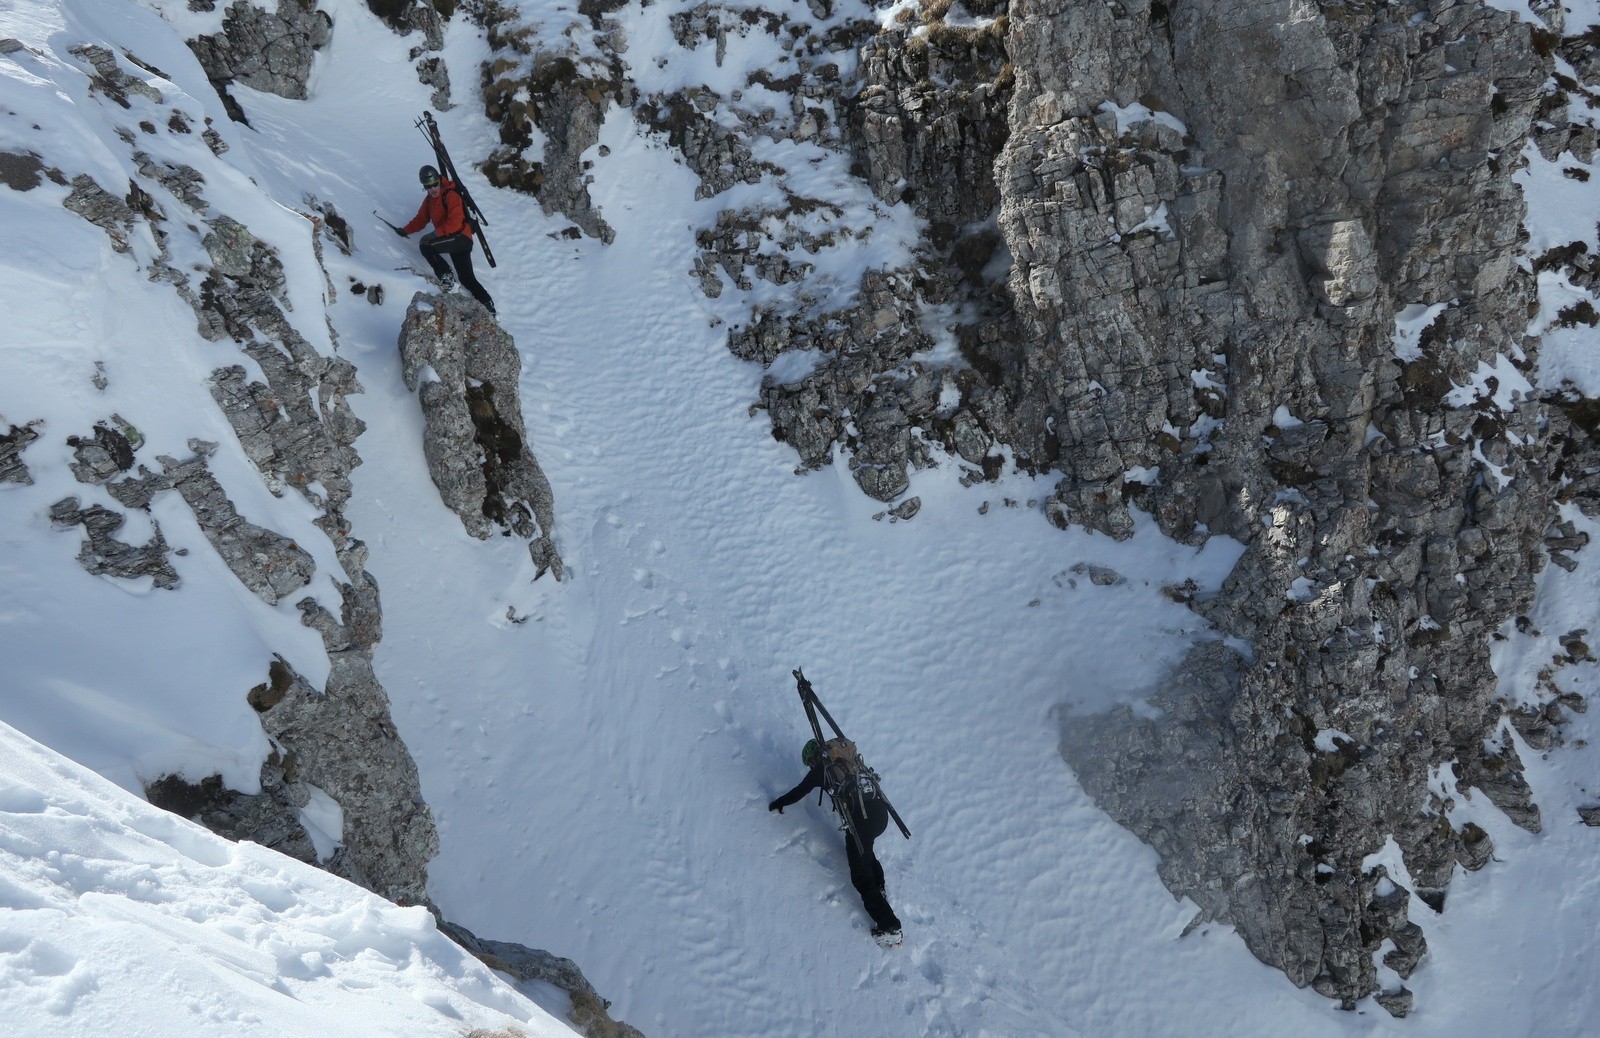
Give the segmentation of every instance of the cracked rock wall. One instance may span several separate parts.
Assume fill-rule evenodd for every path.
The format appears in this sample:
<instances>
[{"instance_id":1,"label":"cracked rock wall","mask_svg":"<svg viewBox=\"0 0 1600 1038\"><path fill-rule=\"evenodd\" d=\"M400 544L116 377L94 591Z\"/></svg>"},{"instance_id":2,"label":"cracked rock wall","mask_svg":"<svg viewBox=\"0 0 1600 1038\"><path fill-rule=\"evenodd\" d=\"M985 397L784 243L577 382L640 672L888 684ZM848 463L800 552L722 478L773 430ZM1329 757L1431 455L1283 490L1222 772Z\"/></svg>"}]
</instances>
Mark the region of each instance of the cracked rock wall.
<instances>
[{"instance_id":1,"label":"cracked rock wall","mask_svg":"<svg viewBox=\"0 0 1600 1038\"><path fill-rule=\"evenodd\" d=\"M1426 947L1400 887L1362 861L1394 836L1420 895L1441 904L1454 866L1484 862L1483 833L1455 831L1427 779L1444 765L1530 830L1540 825L1497 702L1489 640L1530 602L1558 487L1549 410L1527 392L1497 394L1480 372L1499 370L1498 385L1525 387L1538 345L1524 336L1534 281L1516 262L1524 203L1511 179L1551 68L1525 23L1479 3L1415 2L1373 8L1279 0L1091 5L1015 0L1007 44L1017 70L1009 139L997 165L1002 229L1016 262L1008 279L1023 345L991 344L988 359L1008 400L998 433L1035 464L1065 473L1047 510L1053 519L1126 537L1137 505L1180 541L1227 533L1247 548L1219 595L1194 607L1251 648L1248 658L1214 645L1197 650L1155 699L1165 717L1066 718L1061 749L1092 796L1162 854L1162 879L1213 918L1231 921L1257 956L1346 1005L1377 990L1373 953L1392 938L1387 964L1406 977ZM1395 351L1395 315L1415 305L1440 306L1413 353ZM1384 991L1386 1008L1403 1014L1410 995Z\"/></svg>"}]
</instances>

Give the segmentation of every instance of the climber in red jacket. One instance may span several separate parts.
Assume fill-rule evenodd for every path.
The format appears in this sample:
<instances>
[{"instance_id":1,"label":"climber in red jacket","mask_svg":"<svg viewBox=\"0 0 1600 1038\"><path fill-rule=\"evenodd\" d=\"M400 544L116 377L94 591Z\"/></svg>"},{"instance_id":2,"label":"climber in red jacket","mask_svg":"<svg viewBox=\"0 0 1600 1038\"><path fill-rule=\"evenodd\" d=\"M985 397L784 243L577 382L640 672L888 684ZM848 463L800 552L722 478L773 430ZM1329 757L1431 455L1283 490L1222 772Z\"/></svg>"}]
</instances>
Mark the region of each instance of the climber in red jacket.
<instances>
[{"instance_id":1,"label":"climber in red jacket","mask_svg":"<svg viewBox=\"0 0 1600 1038\"><path fill-rule=\"evenodd\" d=\"M460 284L493 315L496 311L493 300L474 275L471 254L473 247L472 228L456 185L429 164L419 169L419 179L427 194L413 219L395 232L405 238L431 222L433 230L421 238L420 251L447 292L455 286L458 275ZM444 259L448 255L455 265L456 275L452 275Z\"/></svg>"}]
</instances>

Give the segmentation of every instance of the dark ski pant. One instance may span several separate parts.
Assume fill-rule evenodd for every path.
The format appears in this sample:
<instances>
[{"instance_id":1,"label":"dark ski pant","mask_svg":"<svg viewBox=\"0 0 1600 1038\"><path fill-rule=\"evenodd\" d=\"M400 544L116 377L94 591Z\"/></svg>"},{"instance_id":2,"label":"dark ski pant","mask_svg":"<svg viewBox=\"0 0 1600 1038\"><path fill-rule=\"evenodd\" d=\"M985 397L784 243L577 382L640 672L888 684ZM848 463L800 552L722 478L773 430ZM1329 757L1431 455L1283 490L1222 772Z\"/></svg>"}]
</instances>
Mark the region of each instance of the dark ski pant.
<instances>
[{"instance_id":1,"label":"dark ski pant","mask_svg":"<svg viewBox=\"0 0 1600 1038\"><path fill-rule=\"evenodd\" d=\"M471 256L473 241L469 236L460 233L444 237L429 231L420 241L420 251L436 275L443 279L450 271L443 257L448 255L454 264L458 281L475 299L492 312L495 308L491 297L475 277Z\"/></svg>"},{"instance_id":2,"label":"dark ski pant","mask_svg":"<svg viewBox=\"0 0 1600 1038\"><path fill-rule=\"evenodd\" d=\"M852 820L856 822L856 832L860 837L861 846L846 832L845 836L851 879L861 898L863 906L873 921L875 929L890 931L901 931L901 924L886 898L884 871L874 852L875 839L885 831L888 821L887 809L880 801L874 800L868 805L866 818L858 818L852 810Z\"/></svg>"}]
</instances>

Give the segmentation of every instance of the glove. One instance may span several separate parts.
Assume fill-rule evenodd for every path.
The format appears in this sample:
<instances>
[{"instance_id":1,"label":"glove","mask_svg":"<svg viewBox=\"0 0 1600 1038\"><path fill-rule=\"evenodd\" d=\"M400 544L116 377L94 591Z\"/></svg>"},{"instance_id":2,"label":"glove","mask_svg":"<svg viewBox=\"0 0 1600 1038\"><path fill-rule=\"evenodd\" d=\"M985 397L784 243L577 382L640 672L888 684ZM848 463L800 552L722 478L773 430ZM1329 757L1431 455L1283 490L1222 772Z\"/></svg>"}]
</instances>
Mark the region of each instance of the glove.
<instances>
[{"instance_id":1,"label":"glove","mask_svg":"<svg viewBox=\"0 0 1600 1038\"><path fill-rule=\"evenodd\" d=\"M777 799L775 799L769 803L768 808L769 812L774 811L782 815L783 811L783 805L781 805Z\"/></svg>"},{"instance_id":2,"label":"glove","mask_svg":"<svg viewBox=\"0 0 1600 1038\"><path fill-rule=\"evenodd\" d=\"M404 238L408 237L407 233L403 229L396 227L394 232L400 237Z\"/></svg>"}]
</instances>

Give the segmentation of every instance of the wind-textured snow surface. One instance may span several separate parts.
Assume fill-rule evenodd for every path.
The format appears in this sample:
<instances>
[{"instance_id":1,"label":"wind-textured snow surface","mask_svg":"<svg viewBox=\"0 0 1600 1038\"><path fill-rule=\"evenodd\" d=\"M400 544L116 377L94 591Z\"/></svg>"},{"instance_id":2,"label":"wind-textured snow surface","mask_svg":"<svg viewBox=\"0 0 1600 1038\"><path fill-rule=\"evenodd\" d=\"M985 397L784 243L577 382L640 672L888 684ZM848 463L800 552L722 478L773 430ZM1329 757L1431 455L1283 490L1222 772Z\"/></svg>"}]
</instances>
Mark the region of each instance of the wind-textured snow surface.
<instances>
[{"instance_id":1,"label":"wind-textured snow surface","mask_svg":"<svg viewBox=\"0 0 1600 1038\"><path fill-rule=\"evenodd\" d=\"M474 1028L514 1028L531 1038L571 1037L573 1031L530 1002L436 929L432 915L423 907L401 908L310 866L249 843L234 844L139 799L0 722L0 1004L8 1036L237 1035L462 1035Z\"/></svg>"},{"instance_id":2,"label":"wind-textured snow surface","mask_svg":"<svg viewBox=\"0 0 1600 1038\"><path fill-rule=\"evenodd\" d=\"M377 666L442 834L429 889L446 915L488 938L524 942L576 960L619 1018L661 1036L1583 1034L1600 1030L1594 835L1576 821L1598 763L1591 747L1523 754L1548 823L1539 837L1515 829L1478 797L1458 806L1492 834L1501 861L1455 882L1444 914L1414 905L1432 954L1409 980L1418 1008L1399 1022L1369 1001L1347 1013L1255 961L1226 926L1203 926L1158 883L1155 853L1096 811L1056 752L1063 717L1142 701L1195 641L1216 636L1160 589L1191 578L1203 593L1218 586L1240 548L1219 537L1201 552L1165 541L1148 522L1126 543L1049 526L1033 505L1050 487L1018 475L964 489L950 466L913 477L920 514L891 523L838 465L796 477L794 455L751 410L763 371L730 355L724 335L764 294L702 295L694 278L695 236L727 199L693 200L696 179L625 110L610 113L592 159L591 194L617 239L569 241L531 198L490 189L468 166L498 140L469 95L487 52L480 32L457 17L444 50L459 104L438 122L486 217L499 268L476 264L524 358L522 395L531 446L552 483L567 581L537 580L520 542L472 540L440 503L422 458L420 408L401 382L395 337L421 265L413 249L366 215L374 208L397 224L419 203L414 168L432 158L410 123L428 105L407 50L358 0L323 2L336 24L303 103L234 88L254 129L230 124L176 31L130 0L15 1L0 10L0 30L34 49L1 60L0 150L33 150L67 173L92 172L110 191L131 175L115 129L140 118L89 96L74 44L109 43L162 70L167 104L212 117L231 148L216 158L193 137L141 135L140 147L200 169L210 201L281 251L302 335L356 364L365 388L351 533L368 543L385 613ZM64 495L109 502L68 474L65 440L116 410L168 454L196 436L223 444L212 465L245 517L298 539L320 563L310 591L332 601L332 562L303 505L264 490L203 385L212 367L243 361L232 346L199 340L188 308L135 265L154 245L141 228L132 259L58 204L66 190L47 183L25 195L0 188L8 245L1 259L0 418L47 422L24 456L38 483L0 488L0 650L7 667L0 717L129 788L174 768L250 788L267 746L243 700L275 650L316 681L327 665L288 601L269 608L237 585L172 494L156 510L184 583L175 592L83 573L74 560L82 533L51 530L47 508ZM797 749L808 735L789 671L799 666L878 772L915 838L886 833L878 845L907 941L887 953L871 943L833 820L812 801L772 815L764 804L802 776ZM112 997L58 999L114 921L91 914L56 941L33 908L39 886L0 887L0 1010L50 986L61 1034L138 1020ZM1582 555L1576 572L1546 571L1534 638L1510 630L1500 661L1509 696L1531 688L1562 632L1597 624L1595 562ZM693 3L671 0L616 12L655 86L724 80L765 60L759 36L730 38L726 63L675 46L665 20ZM844 292L865 266L902 261L915 226L895 208L869 241L808 258ZM357 229L354 255L325 254L335 295L326 302L301 210L308 195L332 204ZM185 843L267 872L293 891L342 888L249 848L231 849L170 820ZM282 939L295 955L247 960L306 1002L345 975L303 980L316 941ZM872 208L839 159L774 151L860 214ZM439 939L420 917L366 901L385 920L384 962ZM178 888L173 913L248 895L248 879L222 865L232 892ZM86 825L40 832L38 854L85 855ZM554 41L576 14L551 0L518 5ZM254 1006L229 975L195 997L225 1013ZM212 958L168 942L165 955L187 976L212 976ZM327 995L349 1031L391 1019ZM195 1016L165 1033L240 1034L236 1023ZM263 927L312 897L257 896ZM213 29L175 0L152 2L191 33ZM39 765L13 765L8 743L0 774L21 790ZM1593 695L1592 668L1566 668L1563 687ZM1583 340L1560 355L1568 369L1595 371ZM352 280L386 287L381 307L343 290ZM135 840L127 806L100 837ZM1115 570L1120 582L1098 584L1079 563ZM31 941L52 941L59 958L27 956ZM110 379L103 393L89 383L98 360ZM1593 738L1581 716L1568 739Z\"/></svg>"}]
</instances>

